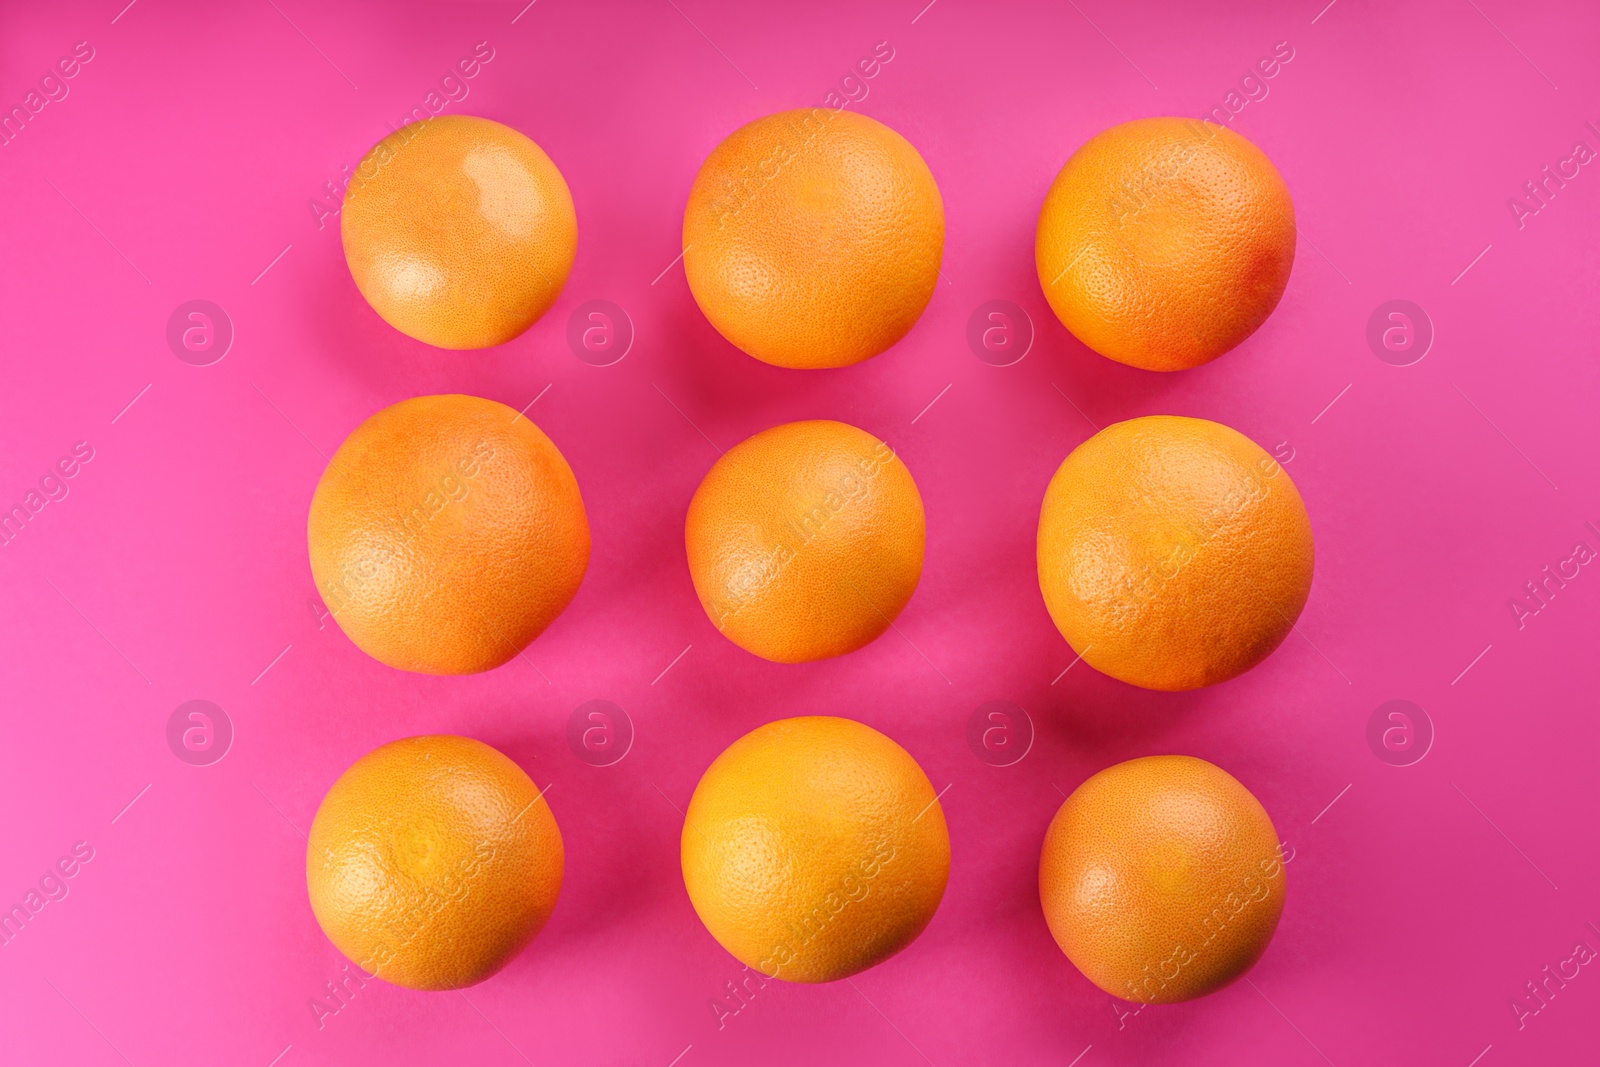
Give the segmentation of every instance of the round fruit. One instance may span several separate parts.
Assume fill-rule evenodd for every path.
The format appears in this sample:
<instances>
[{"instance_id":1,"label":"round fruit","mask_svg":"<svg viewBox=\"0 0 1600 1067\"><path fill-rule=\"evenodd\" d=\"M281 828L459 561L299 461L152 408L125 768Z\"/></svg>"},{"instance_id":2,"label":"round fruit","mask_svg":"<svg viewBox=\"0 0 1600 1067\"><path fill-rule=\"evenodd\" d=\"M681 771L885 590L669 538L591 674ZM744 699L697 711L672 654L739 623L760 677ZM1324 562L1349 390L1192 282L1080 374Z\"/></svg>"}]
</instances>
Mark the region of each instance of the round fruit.
<instances>
[{"instance_id":1,"label":"round fruit","mask_svg":"<svg viewBox=\"0 0 1600 1067\"><path fill-rule=\"evenodd\" d=\"M326 795L313 820L307 847L307 884L311 905L320 926L336 947L362 970L397 985L420 990L456 989L482 981L500 970L538 934L554 908L563 876L564 848L554 817L535 785L516 764L491 746L460 736L436 735L402 739L372 750L343 773Z\"/></svg>"},{"instance_id":2,"label":"round fruit","mask_svg":"<svg viewBox=\"0 0 1600 1067\"><path fill-rule=\"evenodd\" d=\"M690 194L683 225L684 264L690 289L709 322L730 342L752 356L776 366L799 369L839 367L859 362L890 348L912 328L931 298L938 276L944 236L943 203L931 173L915 148L896 132L870 118L848 111L814 108L776 113L741 127L715 148L700 168Z\"/></svg>"},{"instance_id":3,"label":"round fruit","mask_svg":"<svg viewBox=\"0 0 1600 1067\"><path fill-rule=\"evenodd\" d=\"M1061 322L1089 348L1114 360L1147 370L1172 371L1201 365L1232 349L1256 330L1277 305L1290 275L1297 240L1293 207L1286 185L1270 161L1256 146L1228 128L1193 119L1149 118L1120 124L1097 135L1076 151L1057 175L1045 199L1036 232L1036 268L1047 299Z\"/></svg>"},{"instance_id":4,"label":"round fruit","mask_svg":"<svg viewBox=\"0 0 1600 1067\"><path fill-rule=\"evenodd\" d=\"M476 349L502 344L520 335L549 309L565 284L575 256L577 229L572 197L560 171L539 146L518 131L487 119L465 116L439 116L404 126L373 146L363 158L347 188L341 212L341 231L346 260L359 290L383 319L408 336L445 349Z\"/></svg>"},{"instance_id":5,"label":"round fruit","mask_svg":"<svg viewBox=\"0 0 1600 1067\"><path fill-rule=\"evenodd\" d=\"M1301 497L1283 467L1257 445L1229 427L1202 419L1154 415L1111 425L1076 448L1056 471L1045 494L1038 527L1037 556L1040 587L1050 615L1069 644L1094 668L1130 684L1157 690L1186 690L1221 682L1246 671L1270 654L1288 634L1310 594L1314 553L1311 528Z\"/></svg>"},{"instance_id":6,"label":"round fruit","mask_svg":"<svg viewBox=\"0 0 1600 1067\"><path fill-rule=\"evenodd\" d=\"M1260 802L1231 775L1208 762L1188 756L1166 755L1131 760L1105 769L1081 784L1059 808L1046 834L1040 861L1039 887L1044 916L1058 945L1084 975L1110 995L1136 1003L1169 1003L1197 998L1218 990L1247 971L1263 954L1276 928L1285 900L1285 874L1274 826Z\"/></svg>"},{"instance_id":7,"label":"round fruit","mask_svg":"<svg viewBox=\"0 0 1600 1067\"><path fill-rule=\"evenodd\" d=\"M784 424L759 433L734 447L713 465L691 500L686 521L686 543L691 578L706 614L722 633L743 648L774 662L795 663L840 655L862 647L884 633L908 602L921 575L926 524L920 494L909 472L886 444L864 431L840 422L817 420Z\"/></svg>"},{"instance_id":8,"label":"round fruit","mask_svg":"<svg viewBox=\"0 0 1600 1067\"><path fill-rule=\"evenodd\" d=\"M371 416L346 439L327 466L313 496L307 523L312 576L332 617L360 649L394 668L433 674L465 674L492 669L519 655L570 603L585 573L590 545L588 522L575 477L557 447L533 424L505 405L469 395L440 395L404 400Z\"/></svg>"},{"instance_id":9,"label":"round fruit","mask_svg":"<svg viewBox=\"0 0 1600 1067\"><path fill-rule=\"evenodd\" d=\"M712 936L740 961L769 977L807 983L839 980L878 964L908 946L930 922L945 890L951 850L943 813L931 784L914 759L894 741L857 721L811 715L768 723L734 742L706 770L691 799L680 842L683 876L692 905Z\"/></svg>"}]
</instances>

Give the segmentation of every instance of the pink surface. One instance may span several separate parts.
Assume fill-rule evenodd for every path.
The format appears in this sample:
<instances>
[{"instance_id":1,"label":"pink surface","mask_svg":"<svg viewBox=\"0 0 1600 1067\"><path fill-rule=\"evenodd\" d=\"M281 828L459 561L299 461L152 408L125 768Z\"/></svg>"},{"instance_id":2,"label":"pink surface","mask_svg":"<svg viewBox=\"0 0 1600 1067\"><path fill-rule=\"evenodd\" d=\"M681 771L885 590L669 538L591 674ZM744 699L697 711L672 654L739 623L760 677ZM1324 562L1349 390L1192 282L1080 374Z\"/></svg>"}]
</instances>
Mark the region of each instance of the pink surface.
<instances>
[{"instance_id":1,"label":"pink surface","mask_svg":"<svg viewBox=\"0 0 1600 1067\"><path fill-rule=\"evenodd\" d=\"M21 903L62 856L93 853L0 951L0 1061L31 1064L938 1064L1541 1064L1592 1059L1600 1016L1600 968L1571 960L1578 941L1600 950L1594 785L1600 582L1573 547L1600 550L1594 249L1600 181L1572 146L1600 147L1599 16L1590 5L1479 0L1112 4L746 4L724 0L350 5L103 0L0 8L0 103L17 104L81 40L94 54L0 153L5 219L0 499L18 503L80 441L92 453L0 554L5 644L0 898ZM521 659L483 676L435 679L385 669L317 616L303 518L325 456L366 415L403 397L451 390L529 407L578 473L595 535L590 574L570 609ZM1297 634L1249 675L1198 693L1143 693L1079 666L1048 620L1034 580L1034 522L1047 478L1092 425L1163 411L1223 420L1285 458L1317 530L1317 577ZM770 719L814 711L855 716L898 739L942 790L955 856L947 897L920 941L847 985L766 987L720 1026L710 1003L741 970L696 921L677 873L680 814L702 770L733 738ZM840 372L784 372L733 351L698 313L676 263L682 207L699 160L737 124L782 108L820 103L880 40L894 51L855 106L909 137L939 180L949 220L943 282L913 334L885 356ZM1071 150L1103 127L1138 116L1207 112L1282 40L1294 55L1232 121L1282 169L1303 231L1284 301L1255 337L1209 367L1162 377L1088 353L1049 315L1032 268L1033 223L1046 186ZM545 933L501 975L463 994L421 994L371 982L321 1023L310 1005L345 962L316 928L303 887L303 834L327 785L359 754L398 736L448 730L499 745L545 787L568 846L565 889ZM1250 980L1192 1004L1129 1012L1079 975L1051 941L1036 901L1037 847L1063 793L1109 762L1169 751L1216 761L1260 796L1293 851L1283 923ZM481 354L435 351L395 333L364 304L310 202L482 40L494 55L445 107L512 123L546 148L570 181L582 232L574 274L555 309L518 341ZM764 663L719 637L696 603L683 557L682 515L717 450L782 420L845 419L887 439L918 479L929 515L926 574L895 632L850 657L795 668ZM991 767L968 749L967 718L993 699L1025 707L1038 735L1020 763ZM991 299L1025 308L1038 336L1020 363L993 367L967 347L968 316ZM624 307L638 334L625 359L597 368L568 349L568 318L600 298ZM625 708L637 737L620 763L586 765L566 741L573 709L600 698ZM1424 307L1437 335L1422 361L1395 367L1368 348L1368 316L1394 298ZM224 307L236 335L220 362L191 366L168 349L168 316L194 298ZM1422 761L1394 767L1368 748L1368 718L1394 698L1422 706L1437 735ZM191 766L168 748L168 717L194 698L221 706L235 735L223 760ZM1547 165L1568 174L1536 214L1507 207ZM1546 565L1569 575L1541 606L1524 592Z\"/></svg>"}]
</instances>

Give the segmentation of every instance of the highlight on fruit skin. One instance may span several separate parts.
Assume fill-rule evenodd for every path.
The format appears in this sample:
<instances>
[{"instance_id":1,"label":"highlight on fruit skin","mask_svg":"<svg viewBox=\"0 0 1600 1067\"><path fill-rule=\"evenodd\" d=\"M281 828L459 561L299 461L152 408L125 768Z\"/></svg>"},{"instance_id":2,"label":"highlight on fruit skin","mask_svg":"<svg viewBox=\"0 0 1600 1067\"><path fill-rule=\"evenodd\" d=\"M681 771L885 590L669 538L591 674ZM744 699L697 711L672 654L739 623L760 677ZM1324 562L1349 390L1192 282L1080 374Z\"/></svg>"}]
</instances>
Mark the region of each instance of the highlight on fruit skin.
<instances>
[{"instance_id":1,"label":"highlight on fruit skin","mask_svg":"<svg viewBox=\"0 0 1600 1067\"><path fill-rule=\"evenodd\" d=\"M541 791L513 761L483 742L450 734L399 739L374 749L345 770L324 797L313 820L306 850L307 891L315 917L327 937L359 970L356 980L373 977L414 990L452 990L479 983L501 970L537 936L554 910L564 872L564 850L559 828Z\"/></svg>"},{"instance_id":2,"label":"highlight on fruit skin","mask_svg":"<svg viewBox=\"0 0 1600 1067\"><path fill-rule=\"evenodd\" d=\"M1257 799L1235 778L1217 766L1191 756L1163 755L1130 760L1102 770L1073 791L1052 819L1042 845L1039 872L1040 903L1052 936L1077 969L1107 994L1134 1003L1174 1003L1209 995L1237 979L1261 959L1277 927L1286 897L1286 859L1270 817Z\"/></svg>"},{"instance_id":3,"label":"highlight on fruit skin","mask_svg":"<svg viewBox=\"0 0 1600 1067\"><path fill-rule=\"evenodd\" d=\"M1278 305L1292 270L1297 236L1293 204L1282 177L1260 148L1230 129L1197 119L1164 117L1133 120L1100 132L1072 154L1053 181L1041 207L1036 232L1036 270L1046 298L1062 324L1090 349L1111 359L1146 370L1173 371L1199 366L1233 349L1253 333Z\"/></svg>"},{"instance_id":4,"label":"highlight on fruit skin","mask_svg":"<svg viewBox=\"0 0 1600 1067\"><path fill-rule=\"evenodd\" d=\"M1162 415L1129 420L1108 426L1073 450L1051 478L1042 502L1037 535L1038 579L1045 606L1061 634L1092 668L1132 685L1163 691L1187 690L1226 681L1258 665L1285 640L1309 598L1314 568L1314 546L1309 516L1292 479L1274 458L1238 431L1208 420Z\"/></svg>"},{"instance_id":5,"label":"highlight on fruit skin","mask_svg":"<svg viewBox=\"0 0 1600 1067\"><path fill-rule=\"evenodd\" d=\"M860 362L891 348L911 330L931 298L938 280L944 240L944 211L938 187L922 156L903 136L879 122L850 111L818 107L786 111L760 118L733 132L711 152L696 175L685 210L682 234L684 268L693 297L712 325L735 347L771 365L796 369L837 368Z\"/></svg>"},{"instance_id":6,"label":"highlight on fruit skin","mask_svg":"<svg viewBox=\"0 0 1600 1067\"><path fill-rule=\"evenodd\" d=\"M864 430L833 420L808 420L771 427L730 448L710 469L692 497L685 520L685 544L692 583L704 610L718 630L740 647L773 662L798 663L841 655L862 648L886 632L908 603L921 577L925 543L925 517L920 494L910 472L887 444Z\"/></svg>"},{"instance_id":7,"label":"highlight on fruit skin","mask_svg":"<svg viewBox=\"0 0 1600 1067\"><path fill-rule=\"evenodd\" d=\"M586 572L590 549L589 525L577 481L563 454L537 426L508 406L476 396L444 395L407 399L371 415L344 440L320 478L307 513L307 537L312 577L332 618L361 650L393 668L429 674L465 674L490 670L515 658L555 620L574 598Z\"/></svg>"},{"instance_id":8,"label":"highlight on fruit skin","mask_svg":"<svg viewBox=\"0 0 1600 1067\"><path fill-rule=\"evenodd\" d=\"M875 966L909 946L930 923L945 891L950 865L949 835L935 789L911 755L890 738L855 720L829 716L806 716L767 723L733 742L704 772L687 809L681 840L682 872L691 904L711 935L731 954L763 977L803 983L837 981Z\"/></svg>"},{"instance_id":9,"label":"highlight on fruit skin","mask_svg":"<svg viewBox=\"0 0 1600 1067\"><path fill-rule=\"evenodd\" d=\"M477 116L443 115L408 124L379 141L362 158L345 192L339 227L347 263L361 295L386 322L408 336L443 349L477 349L503 344L522 334L552 306L564 286L576 255L577 223L571 193L560 171L541 147L516 129Z\"/></svg>"}]
</instances>

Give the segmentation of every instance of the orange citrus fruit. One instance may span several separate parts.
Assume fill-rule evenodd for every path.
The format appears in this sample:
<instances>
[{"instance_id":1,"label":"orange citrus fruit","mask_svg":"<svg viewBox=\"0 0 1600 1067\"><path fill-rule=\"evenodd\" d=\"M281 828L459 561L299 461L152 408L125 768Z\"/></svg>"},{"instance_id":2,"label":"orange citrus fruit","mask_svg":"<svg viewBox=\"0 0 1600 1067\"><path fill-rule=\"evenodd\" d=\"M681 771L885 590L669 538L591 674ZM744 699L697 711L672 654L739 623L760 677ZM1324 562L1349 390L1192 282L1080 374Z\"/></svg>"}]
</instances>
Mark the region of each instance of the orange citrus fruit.
<instances>
[{"instance_id":1,"label":"orange citrus fruit","mask_svg":"<svg viewBox=\"0 0 1600 1067\"><path fill-rule=\"evenodd\" d=\"M861 723L838 717L808 716L767 723L731 744L705 771L691 799L681 838L682 872L692 905L712 936L740 961L768 976L809 983L839 980L878 964L908 946L930 922L942 898L949 872L950 846L945 821L933 787L914 759L894 741Z\"/></svg>"},{"instance_id":2,"label":"orange citrus fruit","mask_svg":"<svg viewBox=\"0 0 1600 1067\"><path fill-rule=\"evenodd\" d=\"M1045 836L1039 867L1039 893L1047 925L1061 949L1082 973L1111 996L1139 1003L1171 1003L1208 995L1239 977L1262 956L1276 928L1285 900L1285 874L1277 835L1265 809L1241 783L1220 768L1192 756L1164 755L1131 760L1100 771L1077 788L1056 813Z\"/></svg>"},{"instance_id":3,"label":"orange citrus fruit","mask_svg":"<svg viewBox=\"0 0 1600 1067\"><path fill-rule=\"evenodd\" d=\"M522 133L491 120L467 116L438 116L405 126L376 143L364 156L345 192L340 229L347 262L360 292L385 321L410 337L446 349L476 349L502 344L520 335L549 309L565 284L575 256L577 229L573 202L565 179L542 149Z\"/></svg>"},{"instance_id":4,"label":"orange citrus fruit","mask_svg":"<svg viewBox=\"0 0 1600 1067\"><path fill-rule=\"evenodd\" d=\"M683 259L690 290L709 321L732 344L765 363L796 369L839 367L857 363L890 348L910 331L933 295L942 254L944 227L942 200L932 175L917 150L899 134L873 119L852 112L810 107L771 115L742 126L715 148L702 165L691 189L683 225Z\"/></svg>"},{"instance_id":5,"label":"orange citrus fruit","mask_svg":"<svg viewBox=\"0 0 1600 1067\"><path fill-rule=\"evenodd\" d=\"M332 617L359 648L391 667L431 674L463 674L489 670L520 654L570 603L584 577L590 548L589 528L575 476L557 447L531 422L506 405L467 395L415 397L381 410L355 429L332 457L317 486L307 520L312 576Z\"/></svg>"},{"instance_id":6,"label":"orange citrus fruit","mask_svg":"<svg viewBox=\"0 0 1600 1067\"><path fill-rule=\"evenodd\" d=\"M926 524L920 495L910 473L886 444L861 429L836 421L816 420L778 425L739 443L714 464L692 497L686 520L686 547L692 580L705 612L722 633L744 649L774 662L795 663L840 655L862 647L884 633L908 602L921 575Z\"/></svg>"},{"instance_id":7,"label":"orange citrus fruit","mask_svg":"<svg viewBox=\"0 0 1600 1067\"><path fill-rule=\"evenodd\" d=\"M1056 470L1044 497L1037 534L1038 581L1048 610L1059 631L1091 667L1131 684L1155 690L1186 690L1228 680L1262 661L1287 636L1309 596L1314 558L1312 531L1302 499L1288 475L1270 455L1237 431L1209 420L1154 415L1111 425L1077 447Z\"/></svg>"},{"instance_id":8,"label":"orange citrus fruit","mask_svg":"<svg viewBox=\"0 0 1600 1067\"><path fill-rule=\"evenodd\" d=\"M339 950L365 972L400 986L424 990L456 989L482 981L500 970L539 933L554 909L563 876L564 848L556 821L536 786L514 762L492 747L462 736L432 735L393 741L363 756L342 774L325 796L312 823L307 846L307 884L311 905L320 927Z\"/></svg>"},{"instance_id":9,"label":"orange citrus fruit","mask_svg":"<svg viewBox=\"0 0 1600 1067\"><path fill-rule=\"evenodd\" d=\"M1275 308L1288 282L1297 243L1293 205L1282 177L1258 147L1230 129L1195 119L1151 118L1122 123L1095 136L1074 153L1055 178L1043 204L1036 231L1036 267L1046 297L1061 322L1089 348L1116 361L1148 370L1173 371L1201 365L1232 349L1255 331Z\"/></svg>"}]
</instances>

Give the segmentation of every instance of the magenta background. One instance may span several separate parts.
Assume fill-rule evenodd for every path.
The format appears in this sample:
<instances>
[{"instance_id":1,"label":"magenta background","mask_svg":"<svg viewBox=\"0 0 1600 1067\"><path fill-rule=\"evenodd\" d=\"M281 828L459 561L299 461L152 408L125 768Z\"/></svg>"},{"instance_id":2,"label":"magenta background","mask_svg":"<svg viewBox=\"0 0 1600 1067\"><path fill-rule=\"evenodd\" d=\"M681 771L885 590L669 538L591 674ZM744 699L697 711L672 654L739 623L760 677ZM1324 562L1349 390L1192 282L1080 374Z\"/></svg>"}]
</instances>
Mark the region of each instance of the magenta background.
<instances>
[{"instance_id":1,"label":"magenta background","mask_svg":"<svg viewBox=\"0 0 1600 1067\"><path fill-rule=\"evenodd\" d=\"M0 99L8 106L81 38L98 56L0 157L4 212L0 497L8 506L78 439L97 456L0 556L3 613L0 904L15 901L78 839L96 856L0 955L0 1061L33 1064L611 1064L1069 1064L1410 1064L1493 1067L1590 1059L1600 1032L1600 971L1588 966L1520 1033L1506 1001L1600 922L1595 780L1600 575L1584 572L1519 632L1506 601L1597 523L1595 251L1600 179L1589 166L1519 232L1505 202L1600 119L1599 18L1591 5L1454 0L1312 3L997 5L951 0L884 3L575 2L444 4L189 1L107 2L0 6ZM388 670L314 617L303 520L323 459L364 416L410 395L462 390L520 407L551 385L529 414L561 447L582 482L595 540L586 584L527 658L484 676L437 679ZM1271 449L1285 441L1318 538L1317 576L1297 635L1248 676L1193 694L1139 692L1071 662L1035 587L1033 525L1048 476L1096 424L1163 411L1219 419ZM945 793L954 864L944 905L919 942L848 984L768 987L720 1031L708 1003L740 969L697 922L678 876L679 813L706 764L736 736L775 717L818 712L855 716L901 741ZM814 104L880 39L897 50L860 107L916 144L941 185L948 215L944 278L917 329L888 355L839 372L783 372L737 353L708 327L675 265L682 207L698 162L725 133L764 112ZM1033 221L1048 182L1073 148L1105 126L1144 115L1202 113L1280 39L1297 55L1235 121L1282 169L1304 233L1284 301L1255 337L1209 367L1162 377L1087 352L1049 315L1032 268ZM504 973L459 997L370 984L319 1032L307 1002L344 962L316 927L303 890L303 831L328 785L356 756L394 737L446 730L501 746L549 792L567 847L567 880L550 926ZM1037 846L1064 792L1112 761L1166 751L1213 759L1255 791L1294 850L1284 921L1249 984L1125 1020L1057 951L1036 902ZM546 148L572 185L582 237L561 301L525 337L492 352L443 353L400 336L363 304L345 268L335 225L318 231L307 203L481 39L497 50L456 110L512 123ZM894 633L853 656L795 668L761 662L718 636L697 605L683 558L681 518L715 452L663 393L722 448L781 420L838 417L890 441L919 481L929 516L926 574ZM639 333L631 354L608 369L580 363L563 338L572 309L597 297L625 306ZM201 369L177 361L163 340L170 311L197 296L225 306L238 335L225 360ZM163 739L167 715L192 697L224 706L238 734L225 760L201 769L178 762ZM966 717L993 698L1027 707L1039 739L1018 766L990 768L965 746ZM1419 765L1387 767L1366 748L1366 718L1391 697L1426 707L1439 737ZM1039 338L1019 365L988 367L963 340L971 310L1000 297L1029 310ZM566 747L567 715L594 697L628 709L638 740L621 764L594 769ZM1367 350L1367 315L1396 296L1426 307L1438 337L1420 364L1396 369Z\"/></svg>"}]
</instances>

